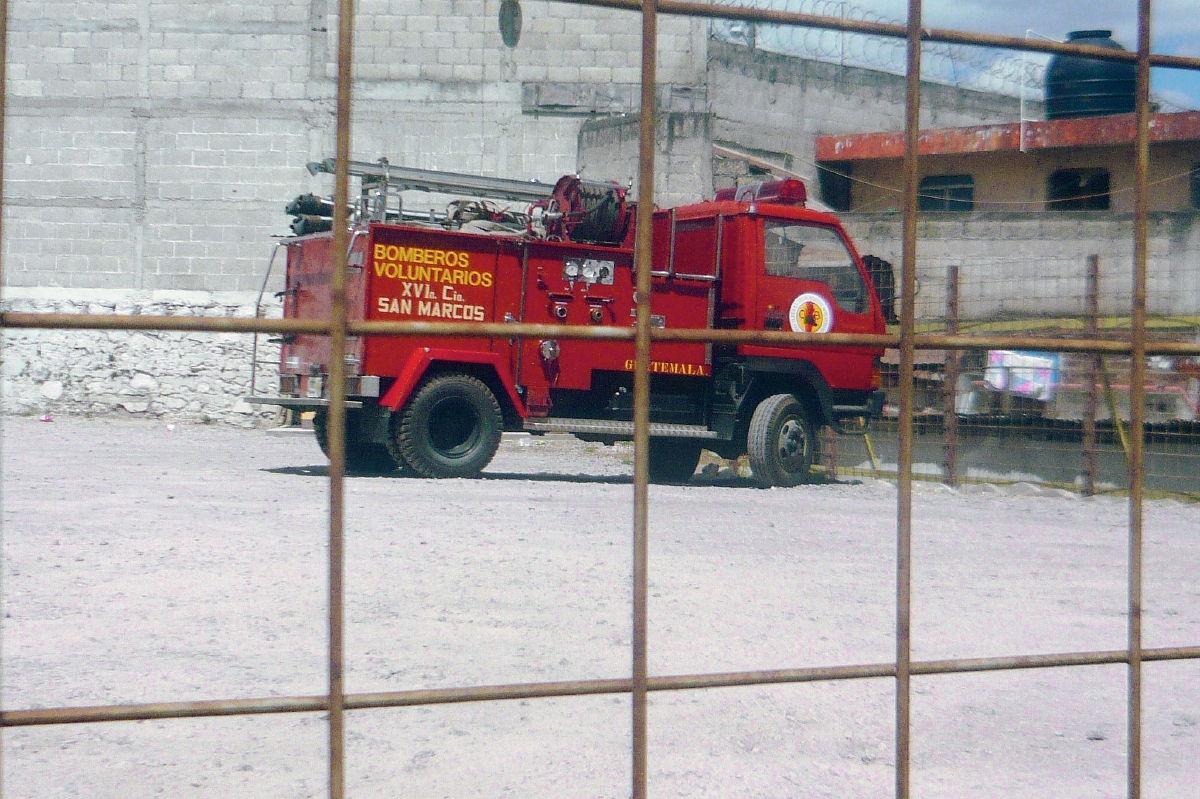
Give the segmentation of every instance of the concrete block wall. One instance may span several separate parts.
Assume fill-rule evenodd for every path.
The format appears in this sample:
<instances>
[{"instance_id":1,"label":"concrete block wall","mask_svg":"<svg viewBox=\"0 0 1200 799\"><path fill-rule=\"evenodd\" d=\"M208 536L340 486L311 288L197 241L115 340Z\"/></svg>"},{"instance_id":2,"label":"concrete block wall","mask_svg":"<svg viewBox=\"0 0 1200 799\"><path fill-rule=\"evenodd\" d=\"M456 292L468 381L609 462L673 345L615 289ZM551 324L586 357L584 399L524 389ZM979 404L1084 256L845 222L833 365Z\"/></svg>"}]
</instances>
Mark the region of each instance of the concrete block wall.
<instances>
[{"instance_id":1,"label":"concrete block wall","mask_svg":"<svg viewBox=\"0 0 1200 799\"><path fill-rule=\"evenodd\" d=\"M258 286L272 234L287 232L282 206L299 192L330 192L330 180L308 178L302 166L332 153L337 3L333 0L265 0L261 2L170 0L35 2L16 0L11 4L9 125L7 138L6 283L11 286L248 292ZM499 0L368 0L357 7L354 156L370 160L383 156L403 165L552 181L576 168L578 127L594 106L563 115L523 101L542 86L596 87L635 99L639 70L640 23L637 14L533 0L524 4L525 30L517 50L504 48L497 28ZM661 25L660 75L667 84L696 85L704 79L706 25L702 22L668 17Z\"/></svg>"},{"instance_id":2,"label":"concrete block wall","mask_svg":"<svg viewBox=\"0 0 1200 799\"><path fill-rule=\"evenodd\" d=\"M154 0L106 3L84 2L18 2L10 4L10 89L6 160L5 278L7 286L153 290L250 291L259 285L271 234L286 229L278 206L300 188L320 101L306 98L311 77L309 6L285 0L204 3Z\"/></svg>"},{"instance_id":3,"label":"concrete block wall","mask_svg":"<svg viewBox=\"0 0 1200 799\"><path fill-rule=\"evenodd\" d=\"M707 114L681 113L660 114L656 121L655 187L654 203L664 207L693 203L711 195L712 171L711 116ZM634 177L630 198L637 199L636 177L638 166L640 128L638 116L602 119L585 123L579 137L578 165L582 174L589 178L600 180L613 180L626 185Z\"/></svg>"},{"instance_id":4,"label":"concrete block wall","mask_svg":"<svg viewBox=\"0 0 1200 799\"><path fill-rule=\"evenodd\" d=\"M906 93L904 76L823 62L801 60L722 41L709 42L708 90L714 117L713 135L716 140L752 149L791 155L791 169L810 179L811 188L816 191L815 136L831 134L903 130ZM1020 121L1019 99L925 82L921 90L921 127L944 127Z\"/></svg>"},{"instance_id":5,"label":"concrete block wall","mask_svg":"<svg viewBox=\"0 0 1200 799\"><path fill-rule=\"evenodd\" d=\"M1087 255L1100 255L1100 308L1103 315L1128 316L1131 308L1133 218L1104 212L924 214L918 224L916 313L919 320L932 323L945 317L947 267L960 266L960 318L964 320L1031 319L1060 316L1080 316L1085 312ZM1193 212L1161 212L1150 214L1147 311L1153 316L1200 317L1200 214ZM899 214L848 214L839 215L861 254L873 254L892 262L899 278L903 225Z\"/></svg>"},{"instance_id":6,"label":"concrete block wall","mask_svg":"<svg viewBox=\"0 0 1200 799\"><path fill-rule=\"evenodd\" d=\"M367 80L420 80L438 83L463 82L558 82L592 84L638 84L640 80L641 18L637 13L563 3L528 0L522 3L523 28L518 46L510 51L502 45L498 25L500 0L364 0L358 4L356 20L356 77ZM705 78L707 22L666 16L659 18L658 82L697 86ZM327 53L336 53L336 23L328 24ZM337 70L332 60L326 65L327 77L334 77ZM330 3L328 14L332 21L336 3Z\"/></svg>"},{"instance_id":7,"label":"concrete block wall","mask_svg":"<svg viewBox=\"0 0 1200 799\"><path fill-rule=\"evenodd\" d=\"M708 59L702 92L675 91L671 86L659 87L659 111L708 115L709 120L702 128L689 130L687 134L708 136L708 145L720 143L776 163L805 177L814 196L819 195L815 161L814 137L834 131L898 130L904 126L905 84L902 76L814 61L805 61L713 39L707 43ZM922 88L922 124L930 126L953 126L1019 120L1018 99L927 83ZM601 122L585 124L580 137L580 164L586 163L591 174L620 180L636 160L637 137L624 136L619 153L614 142L599 137L599 130L623 130L622 126ZM636 113L636 95L627 98L612 90L602 98L574 96L568 87L541 85L539 101L572 109L589 101L631 114ZM711 153L706 160L709 170L695 193L670 195L660 202L692 201L714 193ZM667 153L665 141L675 139L670 132L659 131L660 152ZM659 173L655 183L664 188L670 179Z\"/></svg>"}]
</instances>

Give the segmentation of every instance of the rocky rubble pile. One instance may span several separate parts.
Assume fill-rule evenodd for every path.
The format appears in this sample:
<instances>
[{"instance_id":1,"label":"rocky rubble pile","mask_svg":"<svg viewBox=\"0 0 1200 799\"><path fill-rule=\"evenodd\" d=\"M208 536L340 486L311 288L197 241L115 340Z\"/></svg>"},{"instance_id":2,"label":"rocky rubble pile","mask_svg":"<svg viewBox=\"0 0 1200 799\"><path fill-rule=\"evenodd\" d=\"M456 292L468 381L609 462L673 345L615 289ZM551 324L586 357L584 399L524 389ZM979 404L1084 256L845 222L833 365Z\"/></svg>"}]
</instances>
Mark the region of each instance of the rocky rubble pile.
<instances>
[{"instance_id":1,"label":"rocky rubble pile","mask_svg":"<svg viewBox=\"0 0 1200 799\"><path fill-rule=\"evenodd\" d=\"M12 414L111 415L162 418L252 426L275 418L275 408L251 406L242 400L250 388L253 335L139 331L8 330L3 341L3 412ZM52 290L7 290L4 310L25 312L192 316L254 317L255 295L196 292L93 292L97 297L80 299L76 290L71 299L56 297ZM268 335L258 336L258 393L276 393L278 345L267 343ZM279 316L279 306L265 303L262 315Z\"/></svg>"}]
</instances>

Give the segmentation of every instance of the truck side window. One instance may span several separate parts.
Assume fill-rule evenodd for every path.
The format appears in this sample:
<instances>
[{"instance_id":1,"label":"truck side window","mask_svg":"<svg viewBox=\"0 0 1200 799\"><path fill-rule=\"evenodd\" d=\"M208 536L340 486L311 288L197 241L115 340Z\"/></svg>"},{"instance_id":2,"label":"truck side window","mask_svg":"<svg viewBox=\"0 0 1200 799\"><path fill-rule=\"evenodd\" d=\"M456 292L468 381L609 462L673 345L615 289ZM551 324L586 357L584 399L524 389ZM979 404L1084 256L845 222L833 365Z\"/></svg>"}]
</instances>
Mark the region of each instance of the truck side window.
<instances>
[{"instance_id":1,"label":"truck side window","mask_svg":"<svg viewBox=\"0 0 1200 799\"><path fill-rule=\"evenodd\" d=\"M823 227L765 220L765 272L769 276L806 280L825 284L839 306L850 313L864 313L867 309L867 292L860 273L842 239L834 230Z\"/></svg>"}]
</instances>

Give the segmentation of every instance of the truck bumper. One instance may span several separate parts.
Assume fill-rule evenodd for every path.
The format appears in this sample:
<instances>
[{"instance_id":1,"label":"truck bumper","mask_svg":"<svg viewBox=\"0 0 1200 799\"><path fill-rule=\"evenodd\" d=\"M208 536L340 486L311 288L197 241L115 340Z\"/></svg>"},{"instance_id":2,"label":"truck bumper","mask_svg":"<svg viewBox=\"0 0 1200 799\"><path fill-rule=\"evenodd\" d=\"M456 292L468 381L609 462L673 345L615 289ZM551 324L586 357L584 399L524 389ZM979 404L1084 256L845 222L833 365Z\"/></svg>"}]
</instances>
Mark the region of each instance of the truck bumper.
<instances>
[{"instance_id":1,"label":"truck bumper","mask_svg":"<svg viewBox=\"0 0 1200 799\"><path fill-rule=\"evenodd\" d=\"M864 405L833 405L832 410L833 426L839 433L848 434L866 434L871 419L881 416L884 404L885 392L881 390L873 390ZM850 419L856 419L861 421L861 427L845 427L842 422Z\"/></svg>"}]
</instances>

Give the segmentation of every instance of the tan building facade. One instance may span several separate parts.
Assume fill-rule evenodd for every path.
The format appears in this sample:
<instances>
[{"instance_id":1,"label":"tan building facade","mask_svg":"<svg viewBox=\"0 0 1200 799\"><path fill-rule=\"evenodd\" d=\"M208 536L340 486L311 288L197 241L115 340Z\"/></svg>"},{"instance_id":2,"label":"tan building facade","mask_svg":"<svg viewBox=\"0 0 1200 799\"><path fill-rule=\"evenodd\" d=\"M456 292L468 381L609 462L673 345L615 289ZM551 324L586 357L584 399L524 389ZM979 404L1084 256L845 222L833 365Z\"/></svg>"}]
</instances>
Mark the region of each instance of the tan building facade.
<instances>
[{"instance_id":1,"label":"tan building facade","mask_svg":"<svg viewBox=\"0 0 1200 799\"><path fill-rule=\"evenodd\" d=\"M919 169L922 211L1013 212L1104 210L1120 213L1132 212L1134 175L1133 116L1124 116L931 130L921 133ZM900 210L903 185L903 136L900 132L818 137L816 144L824 200L839 210L874 213ZM1200 198L1197 187L1200 170L1200 112L1153 115L1149 178L1152 188L1150 211L1179 211L1197 208Z\"/></svg>"}]
</instances>

